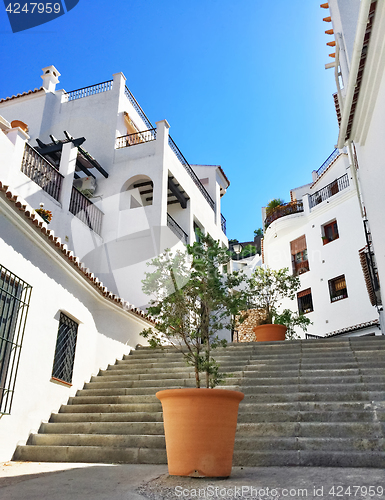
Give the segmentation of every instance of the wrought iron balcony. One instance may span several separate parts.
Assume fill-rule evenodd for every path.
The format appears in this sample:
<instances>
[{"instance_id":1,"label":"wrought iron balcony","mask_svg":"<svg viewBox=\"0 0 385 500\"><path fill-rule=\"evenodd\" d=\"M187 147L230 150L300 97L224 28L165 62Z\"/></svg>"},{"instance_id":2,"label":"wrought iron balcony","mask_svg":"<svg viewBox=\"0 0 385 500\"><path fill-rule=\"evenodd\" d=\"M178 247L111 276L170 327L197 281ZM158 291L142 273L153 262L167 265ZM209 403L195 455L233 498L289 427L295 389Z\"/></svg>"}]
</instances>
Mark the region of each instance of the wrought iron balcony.
<instances>
[{"instance_id":1,"label":"wrought iron balcony","mask_svg":"<svg viewBox=\"0 0 385 500\"><path fill-rule=\"evenodd\" d=\"M303 205L302 201L293 201L279 206L275 208L266 216L265 221L265 229L274 221L285 216L290 215L297 213L303 212Z\"/></svg>"},{"instance_id":2,"label":"wrought iron balcony","mask_svg":"<svg viewBox=\"0 0 385 500\"><path fill-rule=\"evenodd\" d=\"M125 95L131 103L145 124L148 128L148 129L152 129L154 127L153 126L141 107L127 86L125 86Z\"/></svg>"},{"instance_id":3,"label":"wrought iron balcony","mask_svg":"<svg viewBox=\"0 0 385 500\"><path fill-rule=\"evenodd\" d=\"M190 165L185 158L172 138L169 135L168 142L170 147L180 162L186 170L212 209L215 211L215 204L213 200L199 179Z\"/></svg>"},{"instance_id":4,"label":"wrought iron balcony","mask_svg":"<svg viewBox=\"0 0 385 500\"><path fill-rule=\"evenodd\" d=\"M156 140L156 128L151 129L119 137L116 140L116 149L118 149Z\"/></svg>"},{"instance_id":5,"label":"wrought iron balcony","mask_svg":"<svg viewBox=\"0 0 385 500\"><path fill-rule=\"evenodd\" d=\"M83 222L90 228L95 232L100 235L101 233L101 229L103 214L92 202L77 189L73 186L70 202L69 211Z\"/></svg>"},{"instance_id":6,"label":"wrought iron balcony","mask_svg":"<svg viewBox=\"0 0 385 500\"><path fill-rule=\"evenodd\" d=\"M180 226L173 218L170 214L167 213L167 225L174 233L180 240L182 240L185 245L187 245L188 241L188 236Z\"/></svg>"},{"instance_id":7,"label":"wrought iron balcony","mask_svg":"<svg viewBox=\"0 0 385 500\"><path fill-rule=\"evenodd\" d=\"M63 177L56 168L41 155L32 147L27 143L25 147L21 168L21 171L42 188L46 192L56 200L59 201L60 193Z\"/></svg>"},{"instance_id":8,"label":"wrought iron balcony","mask_svg":"<svg viewBox=\"0 0 385 500\"><path fill-rule=\"evenodd\" d=\"M224 234L226 235L226 221L225 217L221 214L221 228Z\"/></svg>"},{"instance_id":9,"label":"wrought iron balcony","mask_svg":"<svg viewBox=\"0 0 385 500\"><path fill-rule=\"evenodd\" d=\"M323 173L340 154L340 152L338 149L334 149L334 150L330 155L324 162L321 166L316 172L318 177Z\"/></svg>"},{"instance_id":10,"label":"wrought iron balcony","mask_svg":"<svg viewBox=\"0 0 385 500\"><path fill-rule=\"evenodd\" d=\"M334 181L318 191L317 191L309 197L309 203L310 209L317 205L341 191L345 189L349 186L349 181L348 174L344 174L344 175Z\"/></svg>"}]
</instances>

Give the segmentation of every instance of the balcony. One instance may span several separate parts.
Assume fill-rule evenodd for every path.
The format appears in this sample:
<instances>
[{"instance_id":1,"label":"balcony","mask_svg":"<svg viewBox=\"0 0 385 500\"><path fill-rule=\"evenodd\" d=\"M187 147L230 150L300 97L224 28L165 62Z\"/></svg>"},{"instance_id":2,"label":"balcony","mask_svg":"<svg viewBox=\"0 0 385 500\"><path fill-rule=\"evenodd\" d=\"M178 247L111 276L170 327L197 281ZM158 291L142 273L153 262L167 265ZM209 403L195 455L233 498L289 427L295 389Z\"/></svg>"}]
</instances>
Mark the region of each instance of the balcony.
<instances>
[{"instance_id":1,"label":"balcony","mask_svg":"<svg viewBox=\"0 0 385 500\"><path fill-rule=\"evenodd\" d=\"M309 271L309 264L308 260L304 260L296 262L298 261L293 262L293 275L297 276Z\"/></svg>"},{"instance_id":2,"label":"balcony","mask_svg":"<svg viewBox=\"0 0 385 500\"><path fill-rule=\"evenodd\" d=\"M116 138L116 149L119 149L132 146L139 144L156 140L156 131L155 127L147 130L127 135Z\"/></svg>"},{"instance_id":3,"label":"balcony","mask_svg":"<svg viewBox=\"0 0 385 500\"><path fill-rule=\"evenodd\" d=\"M221 214L221 228L224 234L226 235L226 221L225 217Z\"/></svg>"},{"instance_id":4,"label":"balcony","mask_svg":"<svg viewBox=\"0 0 385 500\"><path fill-rule=\"evenodd\" d=\"M70 202L69 211L84 223L95 232L99 235L101 235L101 229L103 214L91 201L78 190L74 187L72 187L72 190Z\"/></svg>"},{"instance_id":5,"label":"balcony","mask_svg":"<svg viewBox=\"0 0 385 500\"><path fill-rule=\"evenodd\" d=\"M197 176L194 171L181 152L171 137L169 135L168 142L169 146L176 156L179 161L185 169L193 181L212 209L215 211L215 204L213 200Z\"/></svg>"},{"instance_id":6,"label":"balcony","mask_svg":"<svg viewBox=\"0 0 385 500\"><path fill-rule=\"evenodd\" d=\"M171 215L167 213L167 225L182 242L186 245L187 245L188 241L188 236L180 226Z\"/></svg>"},{"instance_id":7,"label":"balcony","mask_svg":"<svg viewBox=\"0 0 385 500\"><path fill-rule=\"evenodd\" d=\"M310 209L333 196L339 192L345 189L349 186L349 181L348 174L344 174L344 175L337 179L320 190L316 192L309 197L309 203Z\"/></svg>"},{"instance_id":8,"label":"balcony","mask_svg":"<svg viewBox=\"0 0 385 500\"><path fill-rule=\"evenodd\" d=\"M302 201L294 201L281 205L275 208L266 216L265 221L265 228L267 229L272 222L280 218L297 213L300 213L304 211Z\"/></svg>"},{"instance_id":9,"label":"balcony","mask_svg":"<svg viewBox=\"0 0 385 500\"><path fill-rule=\"evenodd\" d=\"M107 81L90 86L68 92L64 92L67 102L68 102L93 95L111 90L113 86L113 80Z\"/></svg>"},{"instance_id":10,"label":"balcony","mask_svg":"<svg viewBox=\"0 0 385 500\"><path fill-rule=\"evenodd\" d=\"M46 192L56 200L59 201L59 200L63 177L53 165L49 162L32 147L28 144L26 144L22 161L21 171Z\"/></svg>"}]
</instances>

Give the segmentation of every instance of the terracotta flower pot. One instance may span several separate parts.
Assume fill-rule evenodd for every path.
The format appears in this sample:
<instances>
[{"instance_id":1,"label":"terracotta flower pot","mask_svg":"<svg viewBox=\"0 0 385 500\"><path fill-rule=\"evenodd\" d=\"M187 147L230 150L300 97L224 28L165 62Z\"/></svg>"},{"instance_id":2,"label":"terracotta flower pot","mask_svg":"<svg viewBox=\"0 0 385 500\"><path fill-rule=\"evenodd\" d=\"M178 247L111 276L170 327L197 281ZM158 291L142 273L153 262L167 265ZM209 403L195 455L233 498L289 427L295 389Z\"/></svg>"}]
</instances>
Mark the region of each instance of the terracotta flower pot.
<instances>
[{"instance_id":1,"label":"terracotta flower pot","mask_svg":"<svg viewBox=\"0 0 385 500\"><path fill-rule=\"evenodd\" d=\"M227 477L231 474L233 453L239 403L244 397L243 393L236 391L217 389L176 389L164 390L156 393L157 398L162 402L169 475L201 477Z\"/></svg>"},{"instance_id":2,"label":"terracotta flower pot","mask_svg":"<svg viewBox=\"0 0 385 500\"><path fill-rule=\"evenodd\" d=\"M278 324L266 324L264 325L260 325L253 328L256 337L257 342L264 341L281 341L285 340L285 336L287 328L286 326Z\"/></svg>"}]
</instances>

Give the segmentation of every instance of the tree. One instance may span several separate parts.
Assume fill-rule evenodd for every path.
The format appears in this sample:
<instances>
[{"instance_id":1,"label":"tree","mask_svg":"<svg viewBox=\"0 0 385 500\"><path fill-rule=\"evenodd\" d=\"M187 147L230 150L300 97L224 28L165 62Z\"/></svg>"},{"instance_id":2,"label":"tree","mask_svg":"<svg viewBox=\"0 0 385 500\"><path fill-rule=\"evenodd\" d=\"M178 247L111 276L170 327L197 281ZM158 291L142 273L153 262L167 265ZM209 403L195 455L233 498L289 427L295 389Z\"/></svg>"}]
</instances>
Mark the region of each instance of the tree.
<instances>
[{"instance_id":1,"label":"tree","mask_svg":"<svg viewBox=\"0 0 385 500\"><path fill-rule=\"evenodd\" d=\"M260 324L284 324L287 328L286 338L292 339L297 337L294 327L297 326L306 331L311 322L305 315L286 309L279 311L284 297L292 300L296 298L296 293L300 287L300 280L298 276L291 275L288 268L284 268L277 271L269 268L258 267L248 281L246 293L248 297L249 308L259 309L262 313L263 318Z\"/></svg>"},{"instance_id":2,"label":"tree","mask_svg":"<svg viewBox=\"0 0 385 500\"><path fill-rule=\"evenodd\" d=\"M236 290L246 277L239 271L230 273L220 271L230 260L229 252L209 235L200 234L200 241L188 246L186 252L178 251L173 255L169 249L159 257L152 260L149 265L155 269L147 273L143 282L143 292L154 297L147 312L156 319L155 327L142 330L141 335L146 338L152 347L161 347L165 345L171 345L183 354L188 364L194 367L197 389L201 386L200 373L205 372L205 384L207 388L214 387L220 382L219 366L212 356L212 350L219 346L226 346L226 341L218 339L217 332L225 328L234 328L234 319L245 307L247 297Z\"/></svg>"}]
</instances>

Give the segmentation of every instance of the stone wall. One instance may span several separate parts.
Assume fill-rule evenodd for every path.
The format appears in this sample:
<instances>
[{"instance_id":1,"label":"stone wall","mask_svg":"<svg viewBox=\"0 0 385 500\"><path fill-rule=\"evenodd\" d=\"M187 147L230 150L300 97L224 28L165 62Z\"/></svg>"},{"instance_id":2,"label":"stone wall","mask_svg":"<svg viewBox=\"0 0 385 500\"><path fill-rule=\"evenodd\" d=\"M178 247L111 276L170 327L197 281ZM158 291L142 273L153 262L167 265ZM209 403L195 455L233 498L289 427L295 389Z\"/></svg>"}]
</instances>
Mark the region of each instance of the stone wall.
<instances>
[{"instance_id":1,"label":"stone wall","mask_svg":"<svg viewBox=\"0 0 385 500\"><path fill-rule=\"evenodd\" d=\"M238 337L235 331L234 338L234 342L255 342L256 338L253 329L255 326L259 325L264 318L264 315L262 311L256 309L252 309L242 313L242 315L248 314L247 315L246 319L241 323L237 325L236 329L238 332Z\"/></svg>"}]
</instances>

